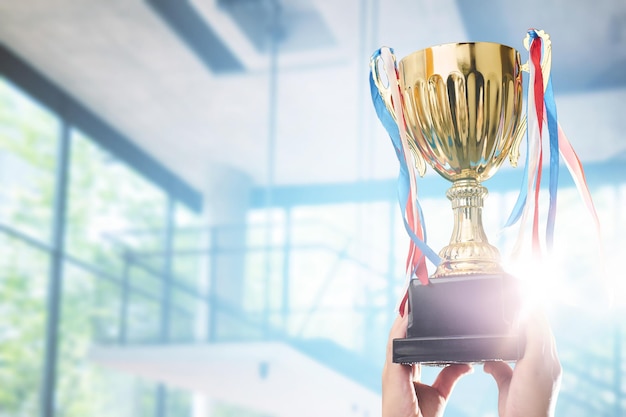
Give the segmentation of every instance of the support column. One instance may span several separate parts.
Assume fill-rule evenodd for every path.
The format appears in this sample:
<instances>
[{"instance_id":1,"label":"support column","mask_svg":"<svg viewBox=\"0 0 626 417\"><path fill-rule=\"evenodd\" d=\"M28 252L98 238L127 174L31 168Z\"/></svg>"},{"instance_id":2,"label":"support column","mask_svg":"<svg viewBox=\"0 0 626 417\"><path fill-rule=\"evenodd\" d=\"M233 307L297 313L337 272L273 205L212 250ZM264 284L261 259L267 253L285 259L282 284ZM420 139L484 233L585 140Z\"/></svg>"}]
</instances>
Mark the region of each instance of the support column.
<instances>
[{"instance_id":1,"label":"support column","mask_svg":"<svg viewBox=\"0 0 626 417\"><path fill-rule=\"evenodd\" d=\"M209 334L213 340L237 340L250 334L254 329L244 325L243 314L244 276L245 271L246 217L249 206L252 181L250 177L241 170L222 164L213 164L208 168L204 190L205 202L205 210L204 217L212 229L211 233L209 267L208 285L210 293L209 318Z\"/></svg>"}]
</instances>

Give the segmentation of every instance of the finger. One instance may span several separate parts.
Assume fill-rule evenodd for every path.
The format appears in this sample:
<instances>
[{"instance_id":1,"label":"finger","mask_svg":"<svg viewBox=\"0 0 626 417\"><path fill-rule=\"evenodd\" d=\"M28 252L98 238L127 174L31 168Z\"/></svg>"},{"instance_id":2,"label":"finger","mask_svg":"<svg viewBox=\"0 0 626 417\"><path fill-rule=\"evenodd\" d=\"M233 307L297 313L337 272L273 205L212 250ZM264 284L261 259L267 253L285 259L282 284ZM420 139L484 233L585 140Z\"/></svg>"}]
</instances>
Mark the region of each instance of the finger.
<instances>
[{"instance_id":1,"label":"finger","mask_svg":"<svg viewBox=\"0 0 626 417\"><path fill-rule=\"evenodd\" d=\"M432 386L435 390L436 389L443 398L447 399L458 380L464 375L471 373L473 370L472 366L468 364L454 364L446 367L440 372Z\"/></svg>"},{"instance_id":2,"label":"finger","mask_svg":"<svg viewBox=\"0 0 626 417\"><path fill-rule=\"evenodd\" d=\"M498 361L485 362L483 369L486 373L491 374L495 381L497 385L499 391L503 391L510 382L513 374L513 369L507 363Z\"/></svg>"},{"instance_id":3,"label":"finger","mask_svg":"<svg viewBox=\"0 0 626 417\"><path fill-rule=\"evenodd\" d=\"M405 317L398 316L393 323L391 328L386 351L386 363L392 363L393 355L393 340L399 338L405 338L407 329L408 321L408 315L403 316Z\"/></svg>"},{"instance_id":4,"label":"finger","mask_svg":"<svg viewBox=\"0 0 626 417\"><path fill-rule=\"evenodd\" d=\"M419 383L421 379L421 364L419 363L417 363L412 365L412 379L414 383Z\"/></svg>"},{"instance_id":5,"label":"finger","mask_svg":"<svg viewBox=\"0 0 626 417\"><path fill-rule=\"evenodd\" d=\"M500 416L504 416L508 401L509 389L513 376L513 370L509 364L499 361L493 361L484 363L483 370L487 373L491 374L495 381L496 382L499 394L498 399L498 408Z\"/></svg>"}]
</instances>

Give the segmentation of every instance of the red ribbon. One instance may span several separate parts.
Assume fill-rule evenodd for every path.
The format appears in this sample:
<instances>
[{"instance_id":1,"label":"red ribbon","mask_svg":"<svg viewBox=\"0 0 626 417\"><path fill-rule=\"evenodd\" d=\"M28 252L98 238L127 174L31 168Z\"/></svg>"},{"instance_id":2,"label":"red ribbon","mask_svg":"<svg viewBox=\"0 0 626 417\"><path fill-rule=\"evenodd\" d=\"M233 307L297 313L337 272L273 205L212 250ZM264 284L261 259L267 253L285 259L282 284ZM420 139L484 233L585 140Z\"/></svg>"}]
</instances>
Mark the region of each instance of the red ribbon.
<instances>
[{"instance_id":1,"label":"red ribbon","mask_svg":"<svg viewBox=\"0 0 626 417\"><path fill-rule=\"evenodd\" d=\"M534 69L534 84L532 87L534 90L534 98L539 130L540 138L542 137L542 130L544 115L544 89L543 76L541 68L542 44L541 38L533 38L530 48L530 59ZM535 181L534 212L533 216L532 241L533 252L537 255L541 253L540 247L539 230L539 193L541 185L542 167L542 146L539 144L539 160L537 168L537 175Z\"/></svg>"}]
</instances>

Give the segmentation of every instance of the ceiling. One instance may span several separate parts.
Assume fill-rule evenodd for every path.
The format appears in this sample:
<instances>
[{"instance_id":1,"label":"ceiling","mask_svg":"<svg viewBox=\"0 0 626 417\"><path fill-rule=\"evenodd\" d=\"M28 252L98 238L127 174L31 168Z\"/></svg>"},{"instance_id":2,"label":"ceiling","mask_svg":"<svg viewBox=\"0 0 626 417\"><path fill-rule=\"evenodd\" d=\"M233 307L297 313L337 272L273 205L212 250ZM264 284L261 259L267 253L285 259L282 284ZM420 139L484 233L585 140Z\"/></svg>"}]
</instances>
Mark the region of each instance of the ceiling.
<instances>
[{"instance_id":1,"label":"ceiling","mask_svg":"<svg viewBox=\"0 0 626 417\"><path fill-rule=\"evenodd\" d=\"M399 57L432 44L473 40L497 41L520 48L527 27L540 26L552 35L554 80L561 121L583 160L602 160L625 151L623 105L626 99L626 3L621 0L529 0L522 6L519 2L492 0L469 1L457 0L281 0L275 97L271 97L270 42L268 31L273 15L270 0L54 0L23 0L19 2L0 2L0 42L191 184L202 190L211 165L222 164L242 169L257 185L341 182L394 177L398 167L392 149L373 112L367 83L369 54L380 45L393 46Z\"/></svg>"}]
</instances>

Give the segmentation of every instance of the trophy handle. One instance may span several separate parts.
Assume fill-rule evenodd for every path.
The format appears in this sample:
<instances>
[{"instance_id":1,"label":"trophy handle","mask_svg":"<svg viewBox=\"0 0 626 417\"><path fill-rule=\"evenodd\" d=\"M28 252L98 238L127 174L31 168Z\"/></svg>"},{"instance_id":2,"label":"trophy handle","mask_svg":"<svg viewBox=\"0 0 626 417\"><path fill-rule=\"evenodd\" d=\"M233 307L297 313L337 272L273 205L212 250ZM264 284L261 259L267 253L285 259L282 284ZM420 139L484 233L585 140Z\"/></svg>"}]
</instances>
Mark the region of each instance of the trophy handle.
<instances>
[{"instance_id":1,"label":"trophy handle","mask_svg":"<svg viewBox=\"0 0 626 417\"><path fill-rule=\"evenodd\" d=\"M542 30L537 30L536 33L542 39L544 50L541 65L543 80L544 93L548 83L551 70L551 41L549 35ZM517 128L514 134L514 138L509 157L510 163L513 167L517 167L518 162L520 155L520 146L527 128L527 115L523 115ZM524 46L526 50L530 50L530 35L528 32L523 41ZM528 61L520 67L524 72L530 72Z\"/></svg>"},{"instance_id":2,"label":"trophy handle","mask_svg":"<svg viewBox=\"0 0 626 417\"><path fill-rule=\"evenodd\" d=\"M370 69L372 74L372 78L387 109L397 124L396 113L393 107L391 87L395 81L395 86L398 87L397 73L392 74L388 74L385 67L383 70L386 76L387 86L381 77L379 61L383 63L383 68L385 63L381 55L383 48L380 48L370 59ZM391 48L387 48L393 64L394 72L397 67L395 54Z\"/></svg>"},{"instance_id":3,"label":"trophy handle","mask_svg":"<svg viewBox=\"0 0 626 417\"><path fill-rule=\"evenodd\" d=\"M396 57L392 49L383 47L372 56L370 60L370 67L373 81L385 106L395 122L398 126L398 115L394 108L392 96L392 88L400 89L398 78ZM407 143L413 156L414 167L422 178L425 174L426 170L426 162L419 151L415 142L410 136L409 132L405 130L405 136L402 141ZM381 77L380 68L382 65L387 81L387 86L384 81ZM382 56L383 52L388 59ZM402 135L402 129L400 129L400 135ZM379 61L383 64L379 66Z\"/></svg>"}]
</instances>

